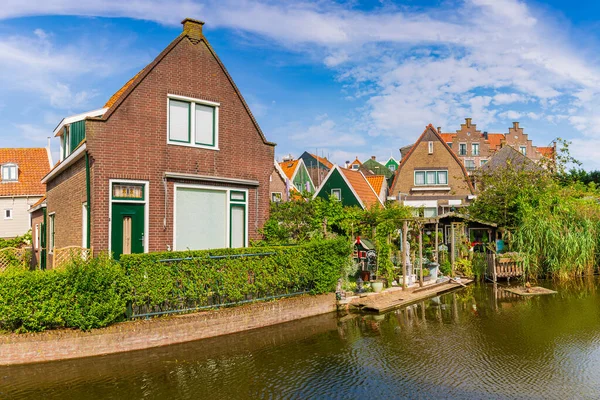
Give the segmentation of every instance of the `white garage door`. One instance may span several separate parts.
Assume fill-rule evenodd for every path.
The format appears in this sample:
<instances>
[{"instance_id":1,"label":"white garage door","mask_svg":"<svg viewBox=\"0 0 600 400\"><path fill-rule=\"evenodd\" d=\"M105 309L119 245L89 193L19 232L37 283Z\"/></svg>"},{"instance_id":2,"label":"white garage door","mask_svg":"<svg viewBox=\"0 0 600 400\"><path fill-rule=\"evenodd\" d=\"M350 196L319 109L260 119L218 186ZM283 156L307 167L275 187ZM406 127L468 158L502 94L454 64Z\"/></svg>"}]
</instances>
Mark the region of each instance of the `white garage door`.
<instances>
[{"instance_id":1,"label":"white garage door","mask_svg":"<svg viewBox=\"0 0 600 400\"><path fill-rule=\"evenodd\" d=\"M176 197L175 230L175 250L180 251L188 249L194 250L222 248L229 247L227 220L227 191L186 188L177 188Z\"/></svg>"}]
</instances>

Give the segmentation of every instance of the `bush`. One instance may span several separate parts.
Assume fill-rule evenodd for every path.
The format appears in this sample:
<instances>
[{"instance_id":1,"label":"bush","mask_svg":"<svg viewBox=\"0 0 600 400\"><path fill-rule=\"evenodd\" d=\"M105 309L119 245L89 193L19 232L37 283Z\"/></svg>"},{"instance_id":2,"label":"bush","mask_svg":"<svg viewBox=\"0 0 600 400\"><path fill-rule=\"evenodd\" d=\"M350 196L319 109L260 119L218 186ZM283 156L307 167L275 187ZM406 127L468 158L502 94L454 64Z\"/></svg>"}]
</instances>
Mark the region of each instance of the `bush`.
<instances>
[{"instance_id":1,"label":"bush","mask_svg":"<svg viewBox=\"0 0 600 400\"><path fill-rule=\"evenodd\" d=\"M128 280L119 264L105 256L87 261L77 261L68 265L66 269L58 271L26 271L16 268L10 268L0 275L0 329L22 332L33 331L41 331L54 328L77 328L85 330L107 326L124 318L129 292Z\"/></svg>"},{"instance_id":2,"label":"bush","mask_svg":"<svg viewBox=\"0 0 600 400\"><path fill-rule=\"evenodd\" d=\"M334 291L343 267L347 265L351 250L350 243L345 239L310 242L305 245L290 247L262 247L250 249L227 249L203 251L173 252L127 255L121 256L121 261L128 274L133 288L132 299L133 307L148 307L152 310L161 309L178 309L212 304L213 299L217 298L219 303L235 302L259 297L310 290L314 294ZM257 257L245 257L214 259L208 256L245 254L249 251L268 255ZM163 263L159 260L178 260Z\"/></svg>"}]
</instances>

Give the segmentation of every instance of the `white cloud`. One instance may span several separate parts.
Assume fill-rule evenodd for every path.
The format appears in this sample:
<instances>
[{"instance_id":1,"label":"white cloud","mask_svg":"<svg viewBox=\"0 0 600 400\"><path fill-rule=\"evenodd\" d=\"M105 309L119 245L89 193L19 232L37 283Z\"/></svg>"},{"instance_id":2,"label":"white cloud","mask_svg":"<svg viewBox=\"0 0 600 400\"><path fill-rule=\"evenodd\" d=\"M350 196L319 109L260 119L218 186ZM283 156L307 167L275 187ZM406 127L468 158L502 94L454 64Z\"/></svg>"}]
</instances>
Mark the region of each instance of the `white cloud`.
<instances>
[{"instance_id":1,"label":"white cloud","mask_svg":"<svg viewBox=\"0 0 600 400\"><path fill-rule=\"evenodd\" d=\"M528 101L528 97L521 94L513 93L501 93L494 95L493 100L494 104L498 105L502 105L514 103L523 103Z\"/></svg>"},{"instance_id":2,"label":"white cloud","mask_svg":"<svg viewBox=\"0 0 600 400\"><path fill-rule=\"evenodd\" d=\"M364 145L366 143L365 138L358 134L344 131L337 126L336 123L325 114L317 117L314 124L307 127L297 127L289 134L289 138L293 141L299 143L303 146L309 145L312 147L331 149Z\"/></svg>"}]
</instances>

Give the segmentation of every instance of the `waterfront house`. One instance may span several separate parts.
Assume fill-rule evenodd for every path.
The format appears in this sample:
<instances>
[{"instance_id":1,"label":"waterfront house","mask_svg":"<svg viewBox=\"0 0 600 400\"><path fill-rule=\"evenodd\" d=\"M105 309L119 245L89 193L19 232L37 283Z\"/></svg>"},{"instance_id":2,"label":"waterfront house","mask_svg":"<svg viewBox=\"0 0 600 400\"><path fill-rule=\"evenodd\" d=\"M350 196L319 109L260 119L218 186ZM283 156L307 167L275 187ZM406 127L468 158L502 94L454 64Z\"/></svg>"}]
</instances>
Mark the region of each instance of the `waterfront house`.
<instances>
[{"instance_id":1,"label":"waterfront house","mask_svg":"<svg viewBox=\"0 0 600 400\"><path fill-rule=\"evenodd\" d=\"M1 148L0 155L0 238L8 239L26 234L31 229L31 221L29 211L30 207L41 199L46 191L46 185L40 182L53 165L49 148Z\"/></svg>"},{"instance_id":2,"label":"waterfront house","mask_svg":"<svg viewBox=\"0 0 600 400\"><path fill-rule=\"evenodd\" d=\"M54 131L62 143L61 162L42 179L47 184L48 250L50 259L55 248L82 244L97 251L108 251L116 255L155 251L239 247L247 246L250 239L260 239L259 229L268 217L270 202L269 179L273 171L274 144L267 140L234 82L202 31L203 22L185 18L182 32L148 65L128 82L99 110L63 119Z\"/></svg>"},{"instance_id":3,"label":"waterfront house","mask_svg":"<svg viewBox=\"0 0 600 400\"><path fill-rule=\"evenodd\" d=\"M324 179L323 183L317 189L313 198L320 197L326 199L332 197L342 202L343 206L358 206L364 209L368 209L374 206L384 207L384 203L378 196L378 195L362 172L344 168L334 165L327 176Z\"/></svg>"},{"instance_id":4,"label":"waterfront house","mask_svg":"<svg viewBox=\"0 0 600 400\"><path fill-rule=\"evenodd\" d=\"M453 152L434 127L430 124L402 159L396 172L393 184L389 195L405 205L424 209L424 217L433 217L450 209L466 206L474 196L474 190L464 165L458 156Z\"/></svg>"}]
</instances>

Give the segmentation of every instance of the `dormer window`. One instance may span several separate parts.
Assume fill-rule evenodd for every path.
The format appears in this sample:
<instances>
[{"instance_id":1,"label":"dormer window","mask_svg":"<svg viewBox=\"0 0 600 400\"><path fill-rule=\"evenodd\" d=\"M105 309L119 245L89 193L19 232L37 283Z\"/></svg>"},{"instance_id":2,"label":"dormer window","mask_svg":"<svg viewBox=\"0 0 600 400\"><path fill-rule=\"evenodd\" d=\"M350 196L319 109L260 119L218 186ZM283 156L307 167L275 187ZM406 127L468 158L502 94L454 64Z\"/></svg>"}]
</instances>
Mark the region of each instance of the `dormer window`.
<instances>
[{"instance_id":1,"label":"dormer window","mask_svg":"<svg viewBox=\"0 0 600 400\"><path fill-rule=\"evenodd\" d=\"M2 182L17 182L18 180L18 166L15 164L10 163L12 164L6 164L2 165Z\"/></svg>"},{"instance_id":2,"label":"dormer window","mask_svg":"<svg viewBox=\"0 0 600 400\"><path fill-rule=\"evenodd\" d=\"M357 170L359 169L359 165L357 164L353 164L352 166L352 170Z\"/></svg>"}]
</instances>

